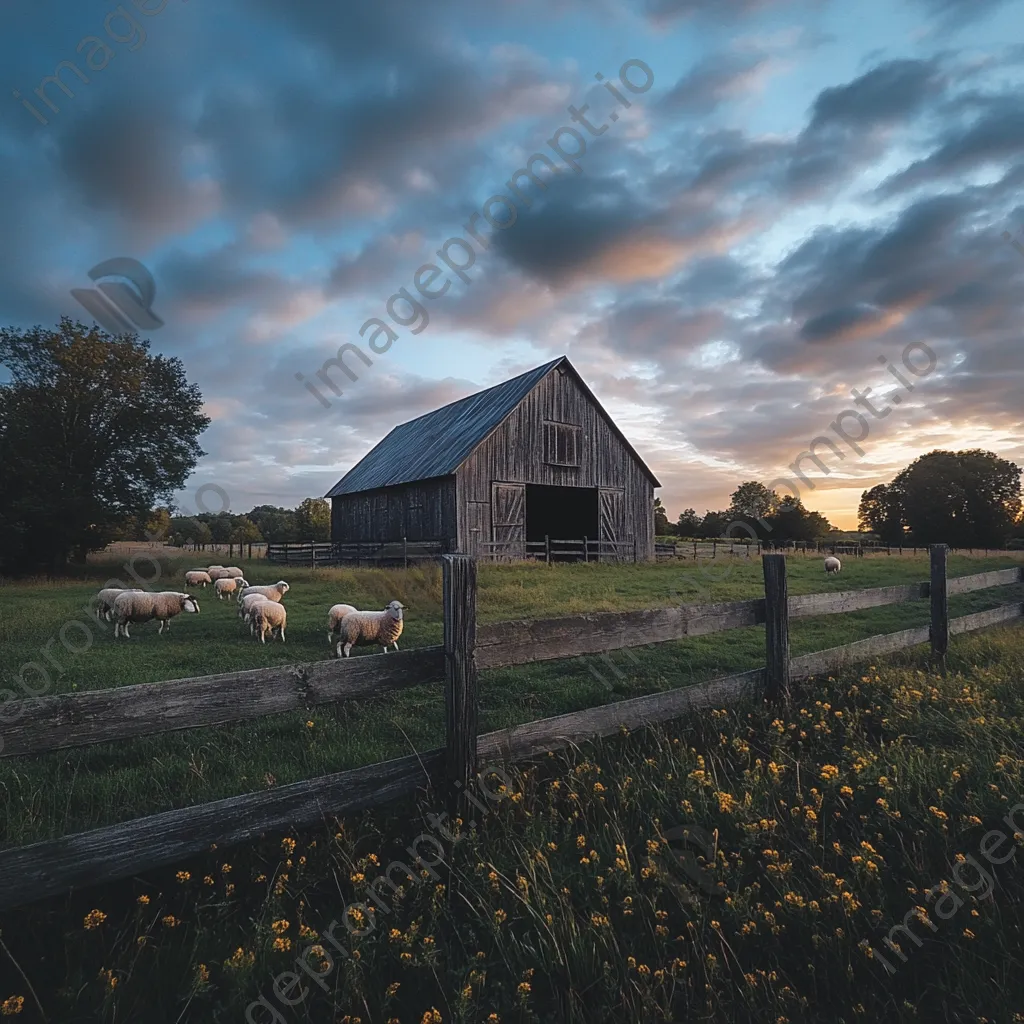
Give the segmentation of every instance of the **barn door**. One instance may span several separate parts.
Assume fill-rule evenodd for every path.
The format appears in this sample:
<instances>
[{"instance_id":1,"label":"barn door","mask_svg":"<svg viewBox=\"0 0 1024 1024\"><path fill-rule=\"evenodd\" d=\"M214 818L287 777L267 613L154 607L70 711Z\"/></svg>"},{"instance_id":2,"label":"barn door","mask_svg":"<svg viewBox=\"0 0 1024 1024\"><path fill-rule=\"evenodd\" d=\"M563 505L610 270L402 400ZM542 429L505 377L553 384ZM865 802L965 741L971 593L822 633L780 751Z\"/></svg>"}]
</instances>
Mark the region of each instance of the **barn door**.
<instances>
[{"instance_id":1,"label":"barn door","mask_svg":"<svg viewBox=\"0 0 1024 1024\"><path fill-rule=\"evenodd\" d=\"M525 484L497 483L492 483L492 518L494 543L502 545L499 552L510 556L521 557L525 555Z\"/></svg>"},{"instance_id":2,"label":"barn door","mask_svg":"<svg viewBox=\"0 0 1024 1024\"><path fill-rule=\"evenodd\" d=\"M601 559L618 560L621 556L621 551L617 545L624 540L624 492L620 489L599 489L599 517L600 539L602 543Z\"/></svg>"}]
</instances>

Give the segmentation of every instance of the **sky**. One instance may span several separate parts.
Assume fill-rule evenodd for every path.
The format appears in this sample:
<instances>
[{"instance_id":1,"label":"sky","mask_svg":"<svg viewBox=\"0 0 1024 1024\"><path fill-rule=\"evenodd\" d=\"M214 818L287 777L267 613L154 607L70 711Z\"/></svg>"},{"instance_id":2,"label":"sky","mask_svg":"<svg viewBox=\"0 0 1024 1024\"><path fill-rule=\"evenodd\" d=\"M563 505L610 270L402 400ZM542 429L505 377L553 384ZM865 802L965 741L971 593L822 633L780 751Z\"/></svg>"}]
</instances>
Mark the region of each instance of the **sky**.
<instances>
[{"instance_id":1,"label":"sky","mask_svg":"<svg viewBox=\"0 0 1024 1024\"><path fill-rule=\"evenodd\" d=\"M724 508L741 480L795 480L790 466L817 436L825 470L804 459L799 497L841 527L854 528L860 494L932 449L983 447L1023 465L1021 315L1024 290L1024 2L1008 0L638 0L382 0L352 5L320 0L3 0L0 46L8 91L0 101L0 324L54 326L62 314L93 322L70 290L95 287L88 271L117 256L139 261L151 272L160 327L141 331L156 352L180 358L212 419L197 468L177 500L183 512L220 509L224 495L232 512L322 495L395 425L566 354L657 476L668 513ZM354 380L323 366L346 344ZM40 83L62 63L65 89ZM536 181L515 176L537 152Z\"/></svg>"}]
</instances>

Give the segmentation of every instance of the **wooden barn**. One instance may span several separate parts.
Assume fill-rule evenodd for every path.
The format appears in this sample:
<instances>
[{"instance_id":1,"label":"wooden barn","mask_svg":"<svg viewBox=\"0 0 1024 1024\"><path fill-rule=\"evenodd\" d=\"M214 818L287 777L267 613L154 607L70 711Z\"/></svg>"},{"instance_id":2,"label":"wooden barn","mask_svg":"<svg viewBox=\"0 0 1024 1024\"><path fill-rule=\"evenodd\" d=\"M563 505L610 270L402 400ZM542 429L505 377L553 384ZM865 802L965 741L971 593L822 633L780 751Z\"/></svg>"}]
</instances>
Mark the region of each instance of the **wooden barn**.
<instances>
[{"instance_id":1,"label":"wooden barn","mask_svg":"<svg viewBox=\"0 0 1024 1024\"><path fill-rule=\"evenodd\" d=\"M395 427L327 493L332 503L332 538L336 545L359 543L435 542L441 550L484 557L610 560L651 560L654 556L653 510L654 490L660 484L565 356L561 357L510 380Z\"/></svg>"}]
</instances>

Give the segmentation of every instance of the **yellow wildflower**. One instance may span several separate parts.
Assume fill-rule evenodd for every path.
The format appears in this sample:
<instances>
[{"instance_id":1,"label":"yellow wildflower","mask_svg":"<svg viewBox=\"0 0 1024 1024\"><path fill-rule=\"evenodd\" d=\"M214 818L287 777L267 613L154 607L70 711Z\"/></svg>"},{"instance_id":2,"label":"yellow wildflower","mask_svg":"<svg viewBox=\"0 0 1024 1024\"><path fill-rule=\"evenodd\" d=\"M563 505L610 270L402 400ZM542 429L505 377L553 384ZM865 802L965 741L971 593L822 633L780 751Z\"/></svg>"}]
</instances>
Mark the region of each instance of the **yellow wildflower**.
<instances>
[{"instance_id":1,"label":"yellow wildflower","mask_svg":"<svg viewBox=\"0 0 1024 1024\"><path fill-rule=\"evenodd\" d=\"M94 909L87 914L84 919L83 925L87 930L91 930L100 926L106 920L107 916L102 910Z\"/></svg>"}]
</instances>

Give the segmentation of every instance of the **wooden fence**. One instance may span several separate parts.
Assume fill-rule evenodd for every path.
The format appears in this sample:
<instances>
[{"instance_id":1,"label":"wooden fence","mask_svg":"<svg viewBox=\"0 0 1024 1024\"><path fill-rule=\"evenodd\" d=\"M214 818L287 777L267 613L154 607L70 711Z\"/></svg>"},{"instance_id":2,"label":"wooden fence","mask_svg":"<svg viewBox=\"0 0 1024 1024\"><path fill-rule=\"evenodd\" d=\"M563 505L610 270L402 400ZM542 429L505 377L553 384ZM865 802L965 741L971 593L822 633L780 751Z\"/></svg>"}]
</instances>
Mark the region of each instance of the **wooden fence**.
<instances>
[{"instance_id":1,"label":"wooden fence","mask_svg":"<svg viewBox=\"0 0 1024 1024\"><path fill-rule=\"evenodd\" d=\"M269 562L290 565L301 565L313 568L320 566L362 565L378 567L385 566L407 566L424 561L437 561L446 550L441 542L411 541L404 539L393 542L315 542L268 544L266 557Z\"/></svg>"},{"instance_id":2,"label":"wooden fence","mask_svg":"<svg viewBox=\"0 0 1024 1024\"><path fill-rule=\"evenodd\" d=\"M573 743L673 718L690 709L722 706L744 694L786 698L791 680L828 673L842 666L929 641L935 656L944 658L951 635L1022 618L1024 605L1018 602L949 620L948 596L1017 583L1024 578L1021 566L946 580L946 547L933 547L929 582L788 597L785 555L763 555L765 597L743 601L615 613L605 612L545 620L476 625L476 562L462 554L443 556L444 644L416 650L17 700L0 747L0 757L21 756L194 728L226 724L348 700L365 699L427 683L445 683L446 745L429 751L280 787L192 806L0 852L0 910L178 862L187 857L257 838L269 831L315 825L325 814L342 815L383 803L431 784L448 798L466 786L482 760L526 758ZM477 674L479 670L604 652L756 625L765 625L765 667L679 689L642 696L478 735ZM841 613L928 598L931 603L931 625L878 636L796 658L789 658L788 623L793 618Z\"/></svg>"},{"instance_id":3,"label":"wooden fence","mask_svg":"<svg viewBox=\"0 0 1024 1024\"><path fill-rule=\"evenodd\" d=\"M576 539L558 539L547 536L541 541L479 542L478 546L481 550L480 561L541 561L547 563L564 561L605 562L637 561L638 550L637 541L610 541L584 537Z\"/></svg>"}]
</instances>

